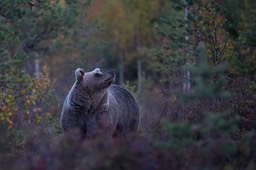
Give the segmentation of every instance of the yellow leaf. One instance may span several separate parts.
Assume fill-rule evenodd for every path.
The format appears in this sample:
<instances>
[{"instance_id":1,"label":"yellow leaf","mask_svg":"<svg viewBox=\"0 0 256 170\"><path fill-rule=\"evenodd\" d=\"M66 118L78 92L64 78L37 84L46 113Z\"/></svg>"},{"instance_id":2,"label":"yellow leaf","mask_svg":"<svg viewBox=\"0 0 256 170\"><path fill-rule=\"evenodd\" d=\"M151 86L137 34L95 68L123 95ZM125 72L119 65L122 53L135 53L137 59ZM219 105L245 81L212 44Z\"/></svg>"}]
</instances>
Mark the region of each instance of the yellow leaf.
<instances>
[{"instance_id":1,"label":"yellow leaf","mask_svg":"<svg viewBox=\"0 0 256 170\"><path fill-rule=\"evenodd\" d=\"M48 112L44 114L46 115L46 117L52 116L50 115L52 114Z\"/></svg>"},{"instance_id":2,"label":"yellow leaf","mask_svg":"<svg viewBox=\"0 0 256 170\"><path fill-rule=\"evenodd\" d=\"M25 92L26 91L22 90L21 89L20 94L24 95L22 94L25 94Z\"/></svg>"},{"instance_id":3,"label":"yellow leaf","mask_svg":"<svg viewBox=\"0 0 256 170\"><path fill-rule=\"evenodd\" d=\"M7 121L9 125L8 124L8 129L10 129L14 124L12 120L8 119L7 120Z\"/></svg>"},{"instance_id":4,"label":"yellow leaf","mask_svg":"<svg viewBox=\"0 0 256 170\"><path fill-rule=\"evenodd\" d=\"M41 116L37 116L35 117L35 121L38 125L40 123L42 119Z\"/></svg>"},{"instance_id":5,"label":"yellow leaf","mask_svg":"<svg viewBox=\"0 0 256 170\"><path fill-rule=\"evenodd\" d=\"M27 104L30 104L30 100L28 98L26 101Z\"/></svg>"},{"instance_id":6,"label":"yellow leaf","mask_svg":"<svg viewBox=\"0 0 256 170\"><path fill-rule=\"evenodd\" d=\"M169 101L172 102L172 103L176 101L176 97L177 96L173 95L169 97Z\"/></svg>"}]
</instances>

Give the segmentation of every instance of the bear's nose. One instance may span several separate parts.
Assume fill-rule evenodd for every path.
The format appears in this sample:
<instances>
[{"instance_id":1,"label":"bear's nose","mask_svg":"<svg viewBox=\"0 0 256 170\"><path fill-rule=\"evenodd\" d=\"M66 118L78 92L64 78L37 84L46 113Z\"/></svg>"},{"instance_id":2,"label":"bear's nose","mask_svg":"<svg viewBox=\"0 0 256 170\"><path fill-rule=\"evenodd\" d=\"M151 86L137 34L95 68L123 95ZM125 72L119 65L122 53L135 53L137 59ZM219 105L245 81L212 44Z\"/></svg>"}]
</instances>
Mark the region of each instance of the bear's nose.
<instances>
[{"instance_id":1,"label":"bear's nose","mask_svg":"<svg viewBox=\"0 0 256 170\"><path fill-rule=\"evenodd\" d=\"M112 71L107 72L112 75L115 75L115 73L116 72Z\"/></svg>"}]
</instances>

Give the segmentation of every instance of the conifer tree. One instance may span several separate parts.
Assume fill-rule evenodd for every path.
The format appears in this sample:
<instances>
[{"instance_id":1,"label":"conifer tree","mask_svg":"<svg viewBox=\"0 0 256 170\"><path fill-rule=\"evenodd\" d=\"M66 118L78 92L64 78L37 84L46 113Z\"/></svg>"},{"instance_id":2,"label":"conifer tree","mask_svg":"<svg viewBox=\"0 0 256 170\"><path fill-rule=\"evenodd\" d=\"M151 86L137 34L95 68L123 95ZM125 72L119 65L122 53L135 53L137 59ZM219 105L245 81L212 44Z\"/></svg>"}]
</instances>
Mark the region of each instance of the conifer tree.
<instances>
[{"instance_id":1,"label":"conifer tree","mask_svg":"<svg viewBox=\"0 0 256 170\"><path fill-rule=\"evenodd\" d=\"M161 150L172 155L178 156L182 158L187 154L192 154L188 152L190 149L197 148L199 153L203 155L203 163L199 166L208 167L213 167L217 165L212 161L214 156L211 152L218 147L224 149L218 152L223 153L218 156L223 157L230 156L236 152L236 146L230 136L236 132L237 132L237 122L238 120L236 116L229 112L228 108L221 110L218 108L214 108L219 111L210 111L209 105L204 105L199 112L195 110L193 114L200 115L200 121L189 121L185 115L182 121L175 122L167 119L162 119L162 127L163 133L167 135L167 140L162 140L156 144ZM212 69L208 61L207 53L207 49L204 44L200 43L198 49L200 60L198 64L190 65L188 69L191 71L191 75L195 82L193 89L189 94L182 91L179 95L183 101L187 104L193 101L200 102L201 100L205 101L207 100L213 103L215 99L226 99L230 97L229 93L224 89L225 81L224 77L219 77L217 81L212 81L214 76L222 73L227 69L226 65L221 64Z\"/></svg>"},{"instance_id":2,"label":"conifer tree","mask_svg":"<svg viewBox=\"0 0 256 170\"><path fill-rule=\"evenodd\" d=\"M34 75L28 75L35 73L23 68L28 59L39 59L53 51L56 45L56 38L63 37L73 31L69 28L77 22L77 1L44 1L34 0L30 1L24 0L16 0L12 1L2 0L0 2L0 73L0 86L1 91L0 98L0 121L6 122L10 125L14 125L10 118L15 113L21 117L25 116L25 113L37 108L37 104L41 105L44 97L50 96L50 88L52 84L49 80L49 74L47 69L42 69L45 74L40 74L38 69L38 71L35 78Z\"/></svg>"}]
</instances>

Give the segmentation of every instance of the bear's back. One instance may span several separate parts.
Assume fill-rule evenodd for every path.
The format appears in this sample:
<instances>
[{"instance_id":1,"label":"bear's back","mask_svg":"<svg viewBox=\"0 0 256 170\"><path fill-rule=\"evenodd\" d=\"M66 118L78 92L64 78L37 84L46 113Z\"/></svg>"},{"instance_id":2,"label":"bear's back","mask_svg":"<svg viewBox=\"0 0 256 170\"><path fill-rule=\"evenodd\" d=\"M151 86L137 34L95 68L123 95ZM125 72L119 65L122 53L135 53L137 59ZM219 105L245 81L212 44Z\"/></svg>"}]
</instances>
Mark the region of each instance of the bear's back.
<instances>
[{"instance_id":1,"label":"bear's back","mask_svg":"<svg viewBox=\"0 0 256 170\"><path fill-rule=\"evenodd\" d=\"M113 114L119 119L117 120L116 121L116 134L124 134L128 132L136 130L138 128L140 121L140 112L138 104L136 100L130 92L118 85L116 85L112 84L109 89L109 91L114 98L114 99L109 98L109 102L110 110L111 110L116 113L111 113Z\"/></svg>"}]
</instances>

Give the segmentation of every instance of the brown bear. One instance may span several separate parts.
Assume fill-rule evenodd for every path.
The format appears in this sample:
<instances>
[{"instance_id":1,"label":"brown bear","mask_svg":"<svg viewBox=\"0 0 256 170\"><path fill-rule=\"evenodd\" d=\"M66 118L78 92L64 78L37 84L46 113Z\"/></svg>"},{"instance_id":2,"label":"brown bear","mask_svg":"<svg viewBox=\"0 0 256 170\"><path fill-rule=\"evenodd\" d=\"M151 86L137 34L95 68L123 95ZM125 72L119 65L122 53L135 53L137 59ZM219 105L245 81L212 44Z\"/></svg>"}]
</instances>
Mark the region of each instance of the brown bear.
<instances>
[{"instance_id":1,"label":"brown bear","mask_svg":"<svg viewBox=\"0 0 256 170\"><path fill-rule=\"evenodd\" d=\"M104 132L105 134L109 134L113 136L123 135L129 132L135 131L138 127L140 122L140 110L137 102L131 93L126 90L120 86L112 84L115 78L115 74L111 72L102 73L99 68L97 68L90 72L84 72L84 69L78 68L75 72L75 82L68 94L64 102L60 120L62 131L65 132L70 129L75 128L80 129L84 137L91 137L95 135L99 130Z\"/></svg>"}]
</instances>

